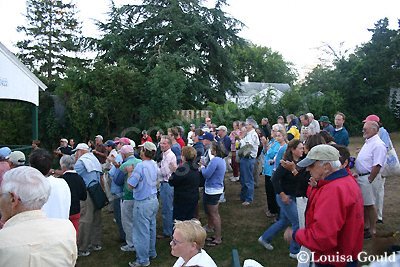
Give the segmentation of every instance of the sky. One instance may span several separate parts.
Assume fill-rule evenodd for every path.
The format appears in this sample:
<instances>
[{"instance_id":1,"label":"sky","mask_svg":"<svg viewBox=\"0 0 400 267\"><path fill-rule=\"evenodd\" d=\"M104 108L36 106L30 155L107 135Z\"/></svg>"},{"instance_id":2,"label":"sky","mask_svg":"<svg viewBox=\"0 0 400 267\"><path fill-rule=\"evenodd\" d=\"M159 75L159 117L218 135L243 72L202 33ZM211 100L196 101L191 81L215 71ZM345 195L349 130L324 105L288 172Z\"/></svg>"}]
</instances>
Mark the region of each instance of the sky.
<instances>
[{"instance_id":1,"label":"sky","mask_svg":"<svg viewBox=\"0 0 400 267\"><path fill-rule=\"evenodd\" d=\"M223 9L231 16L243 22L246 26L239 35L257 45L269 47L283 55L285 60L293 63L301 78L320 62L321 57L328 58L319 47L328 44L337 51L352 50L357 46L370 40L372 34L366 29L373 28L376 21L385 17L389 18L390 28L398 29L397 21L400 17L400 0L337 0L333 1L315 0L227 0L228 6ZM24 15L25 9L25 0L0 0L0 41L13 52L18 52L14 45L18 41L25 37L16 31L17 26L26 24ZM98 20L104 21L108 10L109 0L74 0L79 11L79 17L83 23L83 35L97 37L99 34L93 21ZM135 2L134 0L114 0L117 5Z\"/></svg>"}]
</instances>

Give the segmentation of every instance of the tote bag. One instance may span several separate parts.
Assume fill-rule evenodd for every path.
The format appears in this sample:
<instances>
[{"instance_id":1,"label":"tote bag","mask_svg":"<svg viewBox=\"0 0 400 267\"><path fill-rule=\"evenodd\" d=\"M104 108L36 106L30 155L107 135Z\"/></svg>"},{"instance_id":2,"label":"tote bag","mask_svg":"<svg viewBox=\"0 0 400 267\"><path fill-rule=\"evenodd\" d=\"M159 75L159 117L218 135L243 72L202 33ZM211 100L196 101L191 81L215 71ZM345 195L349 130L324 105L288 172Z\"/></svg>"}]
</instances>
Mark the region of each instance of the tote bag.
<instances>
[{"instance_id":1,"label":"tote bag","mask_svg":"<svg viewBox=\"0 0 400 267\"><path fill-rule=\"evenodd\" d=\"M109 202L107 196L103 190L100 184L101 183L96 183L87 188L89 194L93 201L94 205L96 209L100 209L107 205Z\"/></svg>"},{"instance_id":2,"label":"tote bag","mask_svg":"<svg viewBox=\"0 0 400 267\"><path fill-rule=\"evenodd\" d=\"M398 157L391 141L390 139L389 149L387 153L387 158L381 174L383 177L400 176L400 165Z\"/></svg>"}]
</instances>

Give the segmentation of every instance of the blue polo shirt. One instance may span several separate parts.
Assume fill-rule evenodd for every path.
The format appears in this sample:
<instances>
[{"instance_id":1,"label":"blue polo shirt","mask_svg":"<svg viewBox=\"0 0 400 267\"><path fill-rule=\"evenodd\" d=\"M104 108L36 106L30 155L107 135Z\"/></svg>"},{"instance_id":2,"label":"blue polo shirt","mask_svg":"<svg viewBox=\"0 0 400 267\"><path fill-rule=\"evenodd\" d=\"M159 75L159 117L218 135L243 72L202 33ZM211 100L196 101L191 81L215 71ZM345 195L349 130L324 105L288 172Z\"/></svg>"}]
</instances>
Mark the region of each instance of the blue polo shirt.
<instances>
[{"instance_id":1,"label":"blue polo shirt","mask_svg":"<svg viewBox=\"0 0 400 267\"><path fill-rule=\"evenodd\" d=\"M84 182L87 188L89 185L93 185L96 182L100 182L100 177L101 173L97 171L93 171L89 172L87 171L85 166L83 162L82 161L78 159L78 160L75 164L74 168L77 173L82 177Z\"/></svg>"},{"instance_id":2,"label":"blue polo shirt","mask_svg":"<svg viewBox=\"0 0 400 267\"><path fill-rule=\"evenodd\" d=\"M134 186L133 193L133 200L143 200L157 193L157 165L155 161L151 160L144 160L136 165L133 172L127 181L129 185Z\"/></svg>"}]
</instances>

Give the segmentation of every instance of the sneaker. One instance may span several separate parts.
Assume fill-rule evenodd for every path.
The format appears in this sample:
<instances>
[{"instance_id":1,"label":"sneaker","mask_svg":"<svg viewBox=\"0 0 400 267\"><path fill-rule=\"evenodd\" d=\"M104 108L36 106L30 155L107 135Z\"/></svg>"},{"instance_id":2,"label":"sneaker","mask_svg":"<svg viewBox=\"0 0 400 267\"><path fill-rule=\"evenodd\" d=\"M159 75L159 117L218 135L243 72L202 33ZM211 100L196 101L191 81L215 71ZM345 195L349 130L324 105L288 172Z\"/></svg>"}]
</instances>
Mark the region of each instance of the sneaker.
<instances>
[{"instance_id":1,"label":"sneaker","mask_svg":"<svg viewBox=\"0 0 400 267\"><path fill-rule=\"evenodd\" d=\"M129 246L128 244L125 245L120 247L121 251L127 252L131 252L136 250L135 249L133 246Z\"/></svg>"},{"instance_id":2,"label":"sneaker","mask_svg":"<svg viewBox=\"0 0 400 267\"><path fill-rule=\"evenodd\" d=\"M278 215L270 212L271 211L266 211L266 216L269 218L273 218L277 216Z\"/></svg>"},{"instance_id":3,"label":"sneaker","mask_svg":"<svg viewBox=\"0 0 400 267\"><path fill-rule=\"evenodd\" d=\"M145 267L150 266L150 262L149 262L142 264L138 262L134 261L135 262L129 262L129 266L132 267Z\"/></svg>"},{"instance_id":4,"label":"sneaker","mask_svg":"<svg viewBox=\"0 0 400 267\"><path fill-rule=\"evenodd\" d=\"M231 182L235 182L239 181L239 177L231 177L229 178Z\"/></svg>"},{"instance_id":5,"label":"sneaker","mask_svg":"<svg viewBox=\"0 0 400 267\"><path fill-rule=\"evenodd\" d=\"M298 253L294 254L295 253L289 253L289 257L293 259L296 259L297 260Z\"/></svg>"},{"instance_id":6,"label":"sneaker","mask_svg":"<svg viewBox=\"0 0 400 267\"><path fill-rule=\"evenodd\" d=\"M259 237L258 242L268 250L272 250L274 249L272 245L270 243L266 242L261 238L263 237Z\"/></svg>"},{"instance_id":7,"label":"sneaker","mask_svg":"<svg viewBox=\"0 0 400 267\"><path fill-rule=\"evenodd\" d=\"M98 245L90 245L89 248L89 250L95 251L99 251L102 250L102 246Z\"/></svg>"},{"instance_id":8,"label":"sneaker","mask_svg":"<svg viewBox=\"0 0 400 267\"><path fill-rule=\"evenodd\" d=\"M244 206L247 206L251 204L251 202L245 201L241 204Z\"/></svg>"},{"instance_id":9,"label":"sneaker","mask_svg":"<svg viewBox=\"0 0 400 267\"><path fill-rule=\"evenodd\" d=\"M85 257L90 255L90 251L88 250L84 251L78 251L78 256L81 257Z\"/></svg>"},{"instance_id":10,"label":"sneaker","mask_svg":"<svg viewBox=\"0 0 400 267\"><path fill-rule=\"evenodd\" d=\"M210 228L208 225L204 225L206 226L203 226L204 230L208 233L214 233L214 229Z\"/></svg>"},{"instance_id":11,"label":"sneaker","mask_svg":"<svg viewBox=\"0 0 400 267\"><path fill-rule=\"evenodd\" d=\"M379 224L383 224L383 220L382 219L378 219L376 223Z\"/></svg>"}]
</instances>

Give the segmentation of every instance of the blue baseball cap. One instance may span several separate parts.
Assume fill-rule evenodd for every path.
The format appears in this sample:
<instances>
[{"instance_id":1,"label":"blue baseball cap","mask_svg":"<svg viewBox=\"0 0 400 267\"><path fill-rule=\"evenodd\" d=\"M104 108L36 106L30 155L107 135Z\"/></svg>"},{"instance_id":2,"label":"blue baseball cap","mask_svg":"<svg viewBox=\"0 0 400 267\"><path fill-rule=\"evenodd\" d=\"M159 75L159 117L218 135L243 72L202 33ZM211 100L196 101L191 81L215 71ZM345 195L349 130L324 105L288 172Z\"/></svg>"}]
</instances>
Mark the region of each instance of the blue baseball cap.
<instances>
[{"instance_id":1,"label":"blue baseball cap","mask_svg":"<svg viewBox=\"0 0 400 267\"><path fill-rule=\"evenodd\" d=\"M108 140L102 145L104 146L108 146L115 147L116 144L115 143L113 140Z\"/></svg>"},{"instance_id":2,"label":"blue baseball cap","mask_svg":"<svg viewBox=\"0 0 400 267\"><path fill-rule=\"evenodd\" d=\"M203 135L198 137L199 140L205 140L214 141L214 137L213 134L209 133L210 132L205 132Z\"/></svg>"},{"instance_id":3,"label":"blue baseball cap","mask_svg":"<svg viewBox=\"0 0 400 267\"><path fill-rule=\"evenodd\" d=\"M5 159L7 157L11 154L11 149L8 147L3 147L1 148L0 149L0 157L1 159Z\"/></svg>"}]
</instances>

